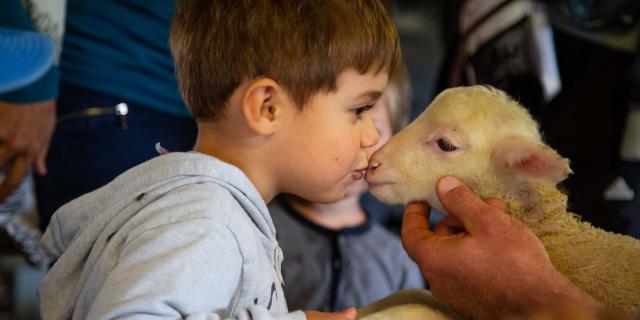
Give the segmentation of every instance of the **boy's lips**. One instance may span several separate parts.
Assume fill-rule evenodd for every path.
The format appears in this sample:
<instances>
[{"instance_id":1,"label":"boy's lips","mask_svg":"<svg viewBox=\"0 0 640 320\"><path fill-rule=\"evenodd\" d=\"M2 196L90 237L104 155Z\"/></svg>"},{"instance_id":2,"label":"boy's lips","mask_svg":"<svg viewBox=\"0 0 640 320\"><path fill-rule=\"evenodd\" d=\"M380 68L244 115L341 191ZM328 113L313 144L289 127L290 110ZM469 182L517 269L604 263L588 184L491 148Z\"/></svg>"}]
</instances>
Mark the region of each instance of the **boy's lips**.
<instances>
[{"instance_id":1,"label":"boy's lips","mask_svg":"<svg viewBox=\"0 0 640 320\"><path fill-rule=\"evenodd\" d=\"M367 169L365 168L361 169L358 169L353 171L352 176L354 180L358 180L362 179L365 175Z\"/></svg>"}]
</instances>

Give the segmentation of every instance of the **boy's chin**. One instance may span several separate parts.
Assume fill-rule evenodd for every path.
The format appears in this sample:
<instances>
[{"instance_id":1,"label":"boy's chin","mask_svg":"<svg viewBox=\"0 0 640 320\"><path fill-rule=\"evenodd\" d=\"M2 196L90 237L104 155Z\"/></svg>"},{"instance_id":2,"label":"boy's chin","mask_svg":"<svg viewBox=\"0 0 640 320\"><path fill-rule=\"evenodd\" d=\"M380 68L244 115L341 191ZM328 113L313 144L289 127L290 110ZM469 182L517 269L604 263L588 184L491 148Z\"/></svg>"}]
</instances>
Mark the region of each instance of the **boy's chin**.
<instances>
[{"instance_id":1,"label":"boy's chin","mask_svg":"<svg viewBox=\"0 0 640 320\"><path fill-rule=\"evenodd\" d=\"M366 191L367 185L365 181L361 179L362 180L351 181L349 184L345 183L339 187L334 185L334 188L326 188L322 190L324 192L316 192L316 193L307 195L297 194L297 196L301 197L307 200L312 202L328 204L336 202L354 196L359 196L362 192Z\"/></svg>"},{"instance_id":2,"label":"boy's chin","mask_svg":"<svg viewBox=\"0 0 640 320\"><path fill-rule=\"evenodd\" d=\"M367 184L363 179L352 182L346 189L345 194L345 198L351 197L354 196L358 196L367 190Z\"/></svg>"},{"instance_id":3,"label":"boy's chin","mask_svg":"<svg viewBox=\"0 0 640 320\"><path fill-rule=\"evenodd\" d=\"M326 204L330 204L338 201L344 199L347 195L345 188L341 190L332 190L332 192L325 192L321 194L317 193L310 195L306 195L298 194L296 195L307 200L311 202Z\"/></svg>"}]
</instances>

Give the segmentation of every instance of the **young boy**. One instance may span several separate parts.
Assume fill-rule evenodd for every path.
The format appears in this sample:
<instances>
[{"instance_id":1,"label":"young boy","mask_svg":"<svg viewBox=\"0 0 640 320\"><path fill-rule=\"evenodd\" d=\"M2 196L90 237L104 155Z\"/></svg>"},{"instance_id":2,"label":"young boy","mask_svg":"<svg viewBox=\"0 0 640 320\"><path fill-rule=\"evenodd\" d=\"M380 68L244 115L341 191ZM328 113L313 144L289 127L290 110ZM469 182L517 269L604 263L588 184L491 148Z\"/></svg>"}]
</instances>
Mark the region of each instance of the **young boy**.
<instances>
[{"instance_id":1,"label":"young boy","mask_svg":"<svg viewBox=\"0 0 640 320\"><path fill-rule=\"evenodd\" d=\"M170 318L305 319L303 312L287 313L280 269L282 254L275 237L275 230L265 204L284 191L315 202L332 202L344 197L347 186L362 178L368 163L366 149L378 142L378 135L367 110L376 103L387 83L388 74L396 69L401 60L397 31L378 0L317 0L295 1L247 0L184 0L177 2L170 39L181 92L199 126L198 140L193 152L163 155L129 170L104 187L74 200L56 212L43 238L44 243L57 260L39 286L43 319ZM353 319L356 313L351 309L337 314L306 312L307 319Z\"/></svg>"},{"instance_id":2,"label":"young boy","mask_svg":"<svg viewBox=\"0 0 640 320\"><path fill-rule=\"evenodd\" d=\"M356 180L347 188L346 197L334 203L327 204L315 203L293 196L280 196L268 206L277 232L279 244L284 254L282 271L285 283L296 283L283 288L289 308L330 311L341 310L351 306L361 307L401 289L414 288L424 288L424 281L417 266L404 251L399 237L384 228L368 216L359 203L360 196L368 187L364 180ZM366 149L369 155L379 148L406 123L410 101L408 80L403 68L398 68L390 77L389 82L380 99L370 112L380 137L377 144Z\"/></svg>"}]
</instances>

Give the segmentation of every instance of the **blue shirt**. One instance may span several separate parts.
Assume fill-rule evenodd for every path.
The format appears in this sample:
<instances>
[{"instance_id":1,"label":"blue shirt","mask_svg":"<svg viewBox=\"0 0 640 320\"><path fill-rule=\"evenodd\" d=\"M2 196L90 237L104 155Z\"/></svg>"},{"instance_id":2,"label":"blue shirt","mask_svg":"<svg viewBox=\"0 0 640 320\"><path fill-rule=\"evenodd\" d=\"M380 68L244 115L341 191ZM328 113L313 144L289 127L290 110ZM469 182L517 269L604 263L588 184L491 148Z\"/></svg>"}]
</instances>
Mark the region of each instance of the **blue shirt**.
<instances>
[{"instance_id":1,"label":"blue shirt","mask_svg":"<svg viewBox=\"0 0 640 320\"><path fill-rule=\"evenodd\" d=\"M122 98L124 101L178 116L190 116L178 91L173 62L168 42L170 19L175 7L174 0L119 0L68 0L66 29L61 61L61 76L62 80L81 87Z\"/></svg>"}]
</instances>

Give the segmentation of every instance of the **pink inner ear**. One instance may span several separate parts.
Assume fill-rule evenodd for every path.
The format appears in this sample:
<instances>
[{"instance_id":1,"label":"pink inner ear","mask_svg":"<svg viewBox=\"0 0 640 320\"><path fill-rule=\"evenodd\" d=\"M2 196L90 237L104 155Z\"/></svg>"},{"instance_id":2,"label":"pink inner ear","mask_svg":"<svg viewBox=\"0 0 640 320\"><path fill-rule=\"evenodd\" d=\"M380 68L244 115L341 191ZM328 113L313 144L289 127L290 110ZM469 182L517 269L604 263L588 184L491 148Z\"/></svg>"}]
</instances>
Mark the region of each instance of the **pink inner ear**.
<instances>
[{"instance_id":1,"label":"pink inner ear","mask_svg":"<svg viewBox=\"0 0 640 320\"><path fill-rule=\"evenodd\" d=\"M526 176L532 178L546 180L552 182L557 183L565 179L571 171L569 167L568 160L559 156L554 150L540 143L522 138L511 138L499 144L494 151L493 156L494 165L498 166L499 171L509 174L514 174Z\"/></svg>"},{"instance_id":2,"label":"pink inner ear","mask_svg":"<svg viewBox=\"0 0 640 320\"><path fill-rule=\"evenodd\" d=\"M536 178L559 182L568 176L568 166L565 160L553 154L554 155L531 153L528 157L521 159L519 163L514 164L514 169L521 171L521 173L531 177Z\"/></svg>"}]
</instances>

